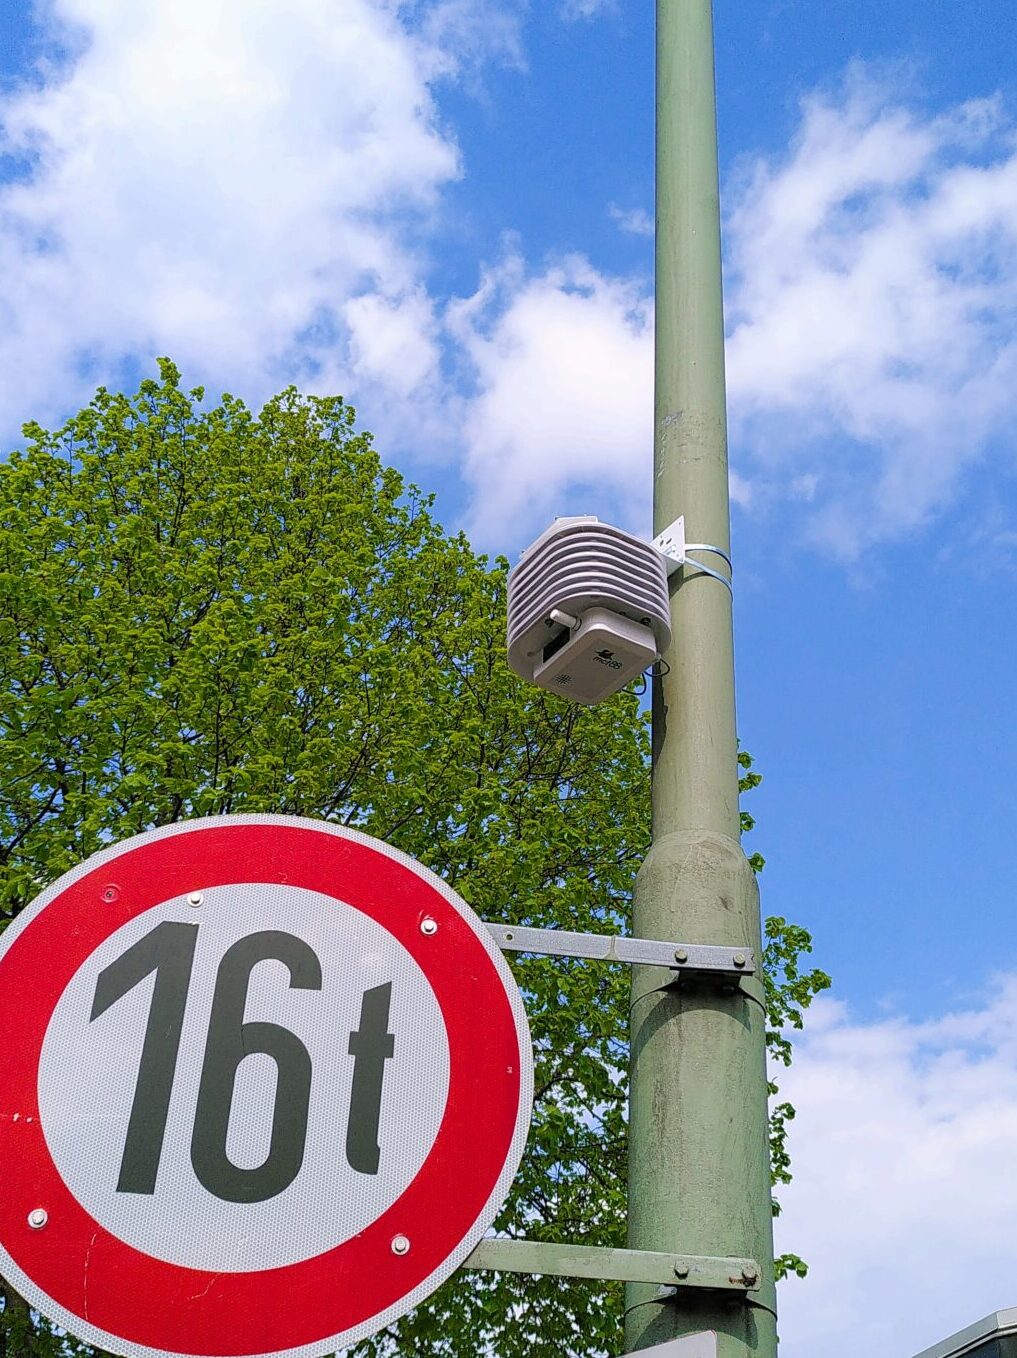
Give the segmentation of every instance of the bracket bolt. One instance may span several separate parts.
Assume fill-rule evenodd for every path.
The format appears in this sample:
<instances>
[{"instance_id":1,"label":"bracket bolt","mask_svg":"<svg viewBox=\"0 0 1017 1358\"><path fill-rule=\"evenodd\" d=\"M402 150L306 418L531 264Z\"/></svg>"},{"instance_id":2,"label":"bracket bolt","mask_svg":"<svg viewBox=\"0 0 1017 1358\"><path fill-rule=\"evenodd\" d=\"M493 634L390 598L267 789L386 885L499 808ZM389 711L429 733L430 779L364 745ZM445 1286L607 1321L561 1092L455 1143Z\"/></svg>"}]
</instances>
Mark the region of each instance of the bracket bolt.
<instances>
[{"instance_id":1,"label":"bracket bolt","mask_svg":"<svg viewBox=\"0 0 1017 1358\"><path fill-rule=\"evenodd\" d=\"M420 923L420 931L427 936L432 936L438 932L438 924L432 917L425 917Z\"/></svg>"},{"instance_id":2,"label":"bracket bolt","mask_svg":"<svg viewBox=\"0 0 1017 1358\"><path fill-rule=\"evenodd\" d=\"M27 1218L29 1226L34 1229L39 1229L45 1226L48 1220L48 1214L44 1208L37 1208L30 1211Z\"/></svg>"},{"instance_id":3,"label":"bracket bolt","mask_svg":"<svg viewBox=\"0 0 1017 1358\"><path fill-rule=\"evenodd\" d=\"M399 1256L404 1256L410 1251L410 1241L406 1236L401 1234L396 1236L392 1239L391 1246L392 1252Z\"/></svg>"},{"instance_id":4,"label":"bracket bolt","mask_svg":"<svg viewBox=\"0 0 1017 1358\"><path fill-rule=\"evenodd\" d=\"M747 1266L742 1269L742 1281L748 1286L752 1286L756 1284L758 1280L758 1273L753 1269Z\"/></svg>"},{"instance_id":5,"label":"bracket bolt","mask_svg":"<svg viewBox=\"0 0 1017 1358\"><path fill-rule=\"evenodd\" d=\"M201 892L193 892L188 895L187 901L189 905L196 908L202 904L203 896Z\"/></svg>"},{"instance_id":6,"label":"bracket bolt","mask_svg":"<svg viewBox=\"0 0 1017 1358\"><path fill-rule=\"evenodd\" d=\"M688 1264L681 1263L683 1264L676 1264L674 1270L676 1277L683 1279L687 1278L689 1275L690 1269Z\"/></svg>"},{"instance_id":7,"label":"bracket bolt","mask_svg":"<svg viewBox=\"0 0 1017 1358\"><path fill-rule=\"evenodd\" d=\"M101 894L101 899L103 903L109 904L114 902L119 898L120 892L119 887L114 884L108 884L103 890Z\"/></svg>"},{"instance_id":8,"label":"bracket bolt","mask_svg":"<svg viewBox=\"0 0 1017 1358\"><path fill-rule=\"evenodd\" d=\"M675 949L674 957L676 962L681 963L687 962L688 958L688 953L686 949Z\"/></svg>"},{"instance_id":9,"label":"bracket bolt","mask_svg":"<svg viewBox=\"0 0 1017 1358\"><path fill-rule=\"evenodd\" d=\"M738 953L733 956L732 960L735 967L741 967L745 966L747 960L745 954L741 953Z\"/></svg>"}]
</instances>

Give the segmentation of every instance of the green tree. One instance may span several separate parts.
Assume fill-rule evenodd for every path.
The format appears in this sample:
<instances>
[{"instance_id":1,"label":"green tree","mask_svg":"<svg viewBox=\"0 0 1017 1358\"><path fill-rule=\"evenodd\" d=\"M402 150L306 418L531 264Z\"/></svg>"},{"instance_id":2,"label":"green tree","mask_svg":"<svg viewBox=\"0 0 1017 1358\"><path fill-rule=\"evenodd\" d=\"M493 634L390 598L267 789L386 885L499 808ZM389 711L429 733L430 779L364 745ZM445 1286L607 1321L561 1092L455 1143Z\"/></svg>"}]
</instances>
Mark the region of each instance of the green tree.
<instances>
[{"instance_id":1,"label":"green tree","mask_svg":"<svg viewBox=\"0 0 1017 1358\"><path fill-rule=\"evenodd\" d=\"M771 1065L790 1066L792 1058L791 1030L802 1030L805 1012L816 994L830 986L831 978L821 969L803 966L812 950L812 940L809 932L779 916L765 918L763 925L763 951L764 980L767 1003L767 1044ZM779 1087L772 1078L768 1086L770 1098L770 1145L771 1175L774 1186L791 1183L791 1161L787 1145L788 1125L795 1117L795 1108L786 1100L776 1103ZM806 1262L797 1254L788 1252L777 1256L775 1264L778 1281L791 1275L805 1277L808 1271ZM740 768L739 789L743 794L757 787L763 779L753 768L753 759L746 751L740 751L737 758ZM755 829L755 819L744 808L740 813L742 834ZM756 851L748 860L754 871L759 874L766 864L763 856ZM773 1216L780 1215L779 1199L773 1198Z\"/></svg>"},{"instance_id":2,"label":"green tree","mask_svg":"<svg viewBox=\"0 0 1017 1358\"><path fill-rule=\"evenodd\" d=\"M520 684L503 659L506 563L475 556L464 536L446 535L430 516L431 501L382 464L341 398L306 398L286 389L256 416L230 395L208 409L202 390L183 391L176 368L166 360L133 399L103 390L57 433L26 425L27 446L0 469L0 912L6 922L47 883L106 843L177 819L234 812L268 811L330 818L390 841L442 874L485 919L611 932L626 927L631 882L649 835L647 725L631 692L589 711ZM627 974L621 969L534 958L513 963L526 996L536 1055L535 1117L524 1163L498 1224L507 1233L617 1245L624 1239ZM621 1289L569 1281L474 1273L457 1276L411 1316L351 1352L360 1355L591 1354L618 1349ZM781 1028L795 1021L822 979L798 968L809 937L779 921L770 925L771 1001ZM8 1288L0 1329L9 1358L76 1347L44 1322L30 1326L21 1300ZM774 1122L776 1174L786 1176L783 1112Z\"/></svg>"}]
</instances>

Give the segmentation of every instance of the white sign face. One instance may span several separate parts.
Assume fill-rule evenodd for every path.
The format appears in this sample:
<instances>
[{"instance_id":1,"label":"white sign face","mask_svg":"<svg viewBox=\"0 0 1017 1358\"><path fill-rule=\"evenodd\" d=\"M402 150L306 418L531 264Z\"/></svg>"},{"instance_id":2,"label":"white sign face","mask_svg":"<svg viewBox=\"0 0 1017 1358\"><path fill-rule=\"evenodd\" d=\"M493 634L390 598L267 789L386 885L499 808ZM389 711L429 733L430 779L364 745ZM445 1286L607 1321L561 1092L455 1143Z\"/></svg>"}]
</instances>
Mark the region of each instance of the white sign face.
<instances>
[{"instance_id":1,"label":"white sign face","mask_svg":"<svg viewBox=\"0 0 1017 1358\"><path fill-rule=\"evenodd\" d=\"M239 815L165 827L104 851L53 884L0 937L0 1016L8 1052L4 1091L13 1115L1 1121L0 1270L42 1312L88 1342L137 1358L326 1354L359 1341L421 1302L467 1258L497 1215L523 1151L532 1093L532 1059L523 1006L506 965L484 925L440 879L390 847L339 827L290 818ZM291 1298L284 1306L265 1306L266 1295Z\"/></svg>"},{"instance_id":2,"label":"white sign face","mask_svg":"<svg viewBox=\"0 0 1017 1358\"><path fill-rule=\"evenodd\" d=\"M39 1109L47 1145L63 1180L89 1213L119 1239L153 1257L185 1267L227 1272L283 1267L329 1250L356 1235L392 1205L416 1177L436 1139L448 1092L448 1043L441 1011L421 969L407 951L372 919L347 905L302 888L249 884L211 888L196 909L181 897L144 913L111 935L82 965L64 992L46 1032L39 1074ZM298 1171L286 1187L261 1200L230 1201L201 1181L192 1162L192 1138L211 1133L193 1124L211 1025L217 971L232 946L282 927L310 948L321 969L320 989L293 989L285 962L267 955L251 969L240 1023L284 1021L310 1058L306 1119L297 1119L293 1131L304 1140ZM150 1193L118 1191L157 979L163 981L175 941L171 931L157 941L154 932L164 922L184 931L184 946L194 948L179 1030L179 1045L164 1127L150 1129L150 1146L162 1135L158 1171ZM238 1186L271 1158L275 1098L287 1075L269 1053L254 1051L235 1068L221 1154L240 1171ZM349 1037L357 1032L366 993L390 986L385 1031L394 1054L377 1065L376 1098L366 1110L354 1110L352 1094L357 1061L349 1056ZM96 1018L90 1018L103 975L113 976L133 949L155 965ZM376 1172L366 1173L342 1153L354 1111L368 1120L364 1132L379 1151Z\"/></svg>"}]
</instances>

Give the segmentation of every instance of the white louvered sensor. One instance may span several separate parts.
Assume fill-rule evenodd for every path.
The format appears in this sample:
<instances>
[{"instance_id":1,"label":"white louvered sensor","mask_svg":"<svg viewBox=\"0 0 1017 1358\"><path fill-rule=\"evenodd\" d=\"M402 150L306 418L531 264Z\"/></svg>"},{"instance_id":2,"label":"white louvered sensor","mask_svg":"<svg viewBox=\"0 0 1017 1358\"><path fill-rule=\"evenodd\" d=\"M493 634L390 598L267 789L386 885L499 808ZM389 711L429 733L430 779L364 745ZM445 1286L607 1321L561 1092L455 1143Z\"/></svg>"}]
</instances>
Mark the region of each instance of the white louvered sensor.
<instances>
[{"instance_id":1,"label":"white louvered sensor","mask_svg":"<svg viewBox=\"0 0 1017 1358\"><path fill-rule=\"evenodd\" d=\"M658 548L591 516L559 518L526 550L508 580L508 655L510 667L525 680L580 703L593 706L621 689L656 660L671 641L666 561Z\"/></svg>"}]
</instances>

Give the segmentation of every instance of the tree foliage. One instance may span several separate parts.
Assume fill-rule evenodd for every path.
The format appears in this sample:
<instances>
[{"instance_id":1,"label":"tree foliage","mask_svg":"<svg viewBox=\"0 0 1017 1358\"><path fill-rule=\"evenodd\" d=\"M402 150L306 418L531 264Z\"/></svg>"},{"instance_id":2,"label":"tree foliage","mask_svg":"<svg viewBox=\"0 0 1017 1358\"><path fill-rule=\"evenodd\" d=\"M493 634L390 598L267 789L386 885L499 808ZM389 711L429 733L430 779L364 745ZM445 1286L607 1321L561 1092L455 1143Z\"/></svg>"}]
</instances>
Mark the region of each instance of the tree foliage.
<instances>
[{"instance_id":1,"label":"tree foliage","mask_svg":"<svg viewBox=\"0 0 1017 1358\"><path fill-rule=\"evenodd\" d=\"M256 415L229 395L211 409L166 360L133 399L100 389L92 403L57 432L26 426L27 446L0 469L0 913L8 921L42 886L108 842L178 819L234 812L276 812L330 818L392 842L445 877L484 918L525 925L611 932L626 927L632 877L649 841L648 732L636 698L628 692L595 709L580 709L518 682L503 660L506 563L475 556L464 537L444 533L431 516L431 502L383 464L341 398L306 398L288 388ZM527 999L536 1057L534 1120L524 1164L498 1222L499 1229L540 1239L622 1244L624 1228L627 974L621 969L528 958L513 963ZM398 1325L351 1350L359 1358L411 1353L445 1358L544 1351L577 1356L618 1349L621 1289L569 1281L474 1273L460 1274ZM785 1035L825 977L799 969L809 936L779 919L767 923L774 1052L789 1056ZM44 1323L29 1325L22 1301L7 1289L0 1331L8 1358L79 1347ZM787 1179L784 1105L773 1118L776 1179Z\"/></svg>"}]
</instances>

